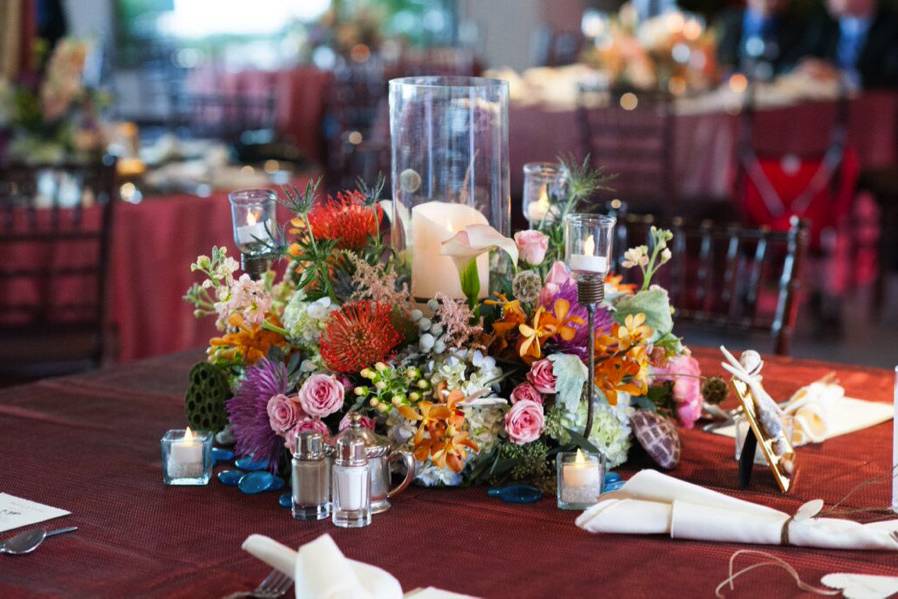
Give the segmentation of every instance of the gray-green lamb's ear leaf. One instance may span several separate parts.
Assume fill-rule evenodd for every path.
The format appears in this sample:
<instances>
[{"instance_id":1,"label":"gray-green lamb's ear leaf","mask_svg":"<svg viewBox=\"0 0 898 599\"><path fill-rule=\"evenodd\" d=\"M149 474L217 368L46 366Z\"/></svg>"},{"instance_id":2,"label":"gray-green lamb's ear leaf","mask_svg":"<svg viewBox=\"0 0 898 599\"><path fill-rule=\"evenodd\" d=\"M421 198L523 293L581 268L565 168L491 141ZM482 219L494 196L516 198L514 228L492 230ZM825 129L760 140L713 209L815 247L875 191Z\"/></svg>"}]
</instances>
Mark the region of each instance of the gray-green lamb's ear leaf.
<instances>
[{"instance_id":1,"label":"gray-green lamb's ear leaf","mask_svg":"<svg viewBox=\"0 0 898 599\"><path fill-rule=\"evenodd\" d=\"M562 406L567 413L575 414L581 401L583 386L588 377L588 370L586 366L578 356L567 354L553 354L547 357L553 364L553 372L556 378L556 403Z\"/></svg>"},{"instance_id":2,"label":"gray-green lamb's ear leaf","mask_svg":"<svg viewBox=\"0 0 898 599\"><path fill-rule=\"evenodd\" d=\"M621 297L615 304L614 318L619 324L623 325L627 316L642 313L646 315L646 324L653 329L653 336L652 341L656 341L670 334L673 328L673 321L671 313L669 298L666 290L660 287L652 287L630 296Z\"/></svg>"}]
</instances>

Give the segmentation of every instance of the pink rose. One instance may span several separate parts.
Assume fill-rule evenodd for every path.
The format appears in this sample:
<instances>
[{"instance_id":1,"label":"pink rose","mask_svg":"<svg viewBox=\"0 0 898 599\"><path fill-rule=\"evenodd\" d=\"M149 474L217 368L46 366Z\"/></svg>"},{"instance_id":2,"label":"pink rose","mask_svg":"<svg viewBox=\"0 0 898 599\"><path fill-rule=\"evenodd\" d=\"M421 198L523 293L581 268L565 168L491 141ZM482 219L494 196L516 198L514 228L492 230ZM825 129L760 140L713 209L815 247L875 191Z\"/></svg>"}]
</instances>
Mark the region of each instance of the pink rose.
<instances>
[{"instance_id":1,"label":"pink rose","mask_svg":"<svg viewBox=\"0 0 898 599\"><path fill-rule=\"evenodd\" d=\"M344 401L344 387L335 376L322 374L313 374L303 384L299 392L299 402L305 414L315 417L322 418L334 413L342 408Z\"/></svg>"},{"instance_id":2,"label":"pink rose","mask_svg":"<svg viewBox=\"0 0 898 599\"><path fill-rule=\"evenodd\" d=\"M525 230L515 233L514 240L518 248L520 258L530 265L536 266L542 263L548 248L548 237L540 231L532 230Z\"/></svg>"},{"instance_id":3,"label":"pink rose","mask_svg":"<svg viewBox=\"0 0 898 599\"><path fill-rule=\"evenodd\" d=\"M673 390L674 399L677 405L677 415L682 426L689 429L693 428L695 422L700 417L702 412L703 398L701 394L701 375L698 362L692 356L680 355L669 359L666 368L656 370L656 380L670 380L674 381Z\"/></svg>"},{"instance_id":4,"label":"pink rose","mask_svg":"<svg viewBox=\"0 0 898 599\"><path fill-rule=\"evenodd\" d=\"M541 393L552 394L556 392L556 379L553 369L553 363L548 359L543 359L533 363L530 370L526 376L527 380Z\"/></svg>"},{"instance_id":5,"label":"pink rose","mask_svg":"<svg viewBox=\"0 0 898 599\"><path fill-rule=\"evenodd\" d=\"M370 430L374 430L375 426L375 422L372 418L365 416L361 416L360 421L361 426ZM339 431L343 431L350 426L351 418L351 412L347 412L341 420L338 426Z\"/></svg>"},{"instance_id":6,"label":"pink rose","mask_svg":"<svg viewBox=\"0 0 898 599\"><path fill-rule=\"evenodd\" d=\"M522 445L538 439L544 427L544 414L542 405L531 400L521 400L513 405L505 417L505 428L509 438L515 444Z\"/></svg>"},{"instance_id":7,"label":"pink rose","mask_svg":"<svg viewBox=\"0 0 898 599\"><path fill-rule=\"evenodd\" d=\"M522 383L513 389L509 398L512 404L526 400L533 401L541 405L543 404L543 398L537 389L532 385L528 383Z\"/></svg>"},{"instance_id":8,"label":"pink rose","mask_svg":"<svg viewBox=\"0 0 898 599\"><path fill-rule=\"evenodd\" d=\"M330 438L330 432L324 422L317 418L304 417L289 431L284 435L286 447L292 454L295 450L296 435L301 432L308 431L313 431L321 433L325 441L328 442Z\"/></svg>"},{"instance_id":9,"label":"pink rose","mask_svg":"<svg viewBox=\"0 0 898 599\"><path fill-rule=\"evenodd\" d=\"M298 421L303 417L302 409L297 402L282 394L278 394L270 398L267 407L267 412L269 419L270 426L275 433L281 435L295 426Z\"/></svg>"},{"instance_id":10,"label":"pink rose","mask_svg":"<svg viewBox=\"0 0 898 599\"><path fill-rule=\"evenodd\" d=\"M572 274L564 263L560 261L555 261L547 274L544 287L540 294L539 300L541 305L549 305L560 290L566 283L574 281Z\"/></svg>"}]
</instances>

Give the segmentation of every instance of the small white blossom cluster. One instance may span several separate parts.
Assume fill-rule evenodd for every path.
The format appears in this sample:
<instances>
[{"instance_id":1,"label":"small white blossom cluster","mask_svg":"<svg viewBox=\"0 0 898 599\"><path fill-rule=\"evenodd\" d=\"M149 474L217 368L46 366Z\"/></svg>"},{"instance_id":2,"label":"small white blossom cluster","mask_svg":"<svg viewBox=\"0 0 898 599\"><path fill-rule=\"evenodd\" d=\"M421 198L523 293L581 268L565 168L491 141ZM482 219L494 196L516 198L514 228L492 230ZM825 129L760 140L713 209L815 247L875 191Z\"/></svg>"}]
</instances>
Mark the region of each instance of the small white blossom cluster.
<instances>
[{"instance_id":1,"label":"small white blossom cluster","mask_svg":"<svg viewBox=\"0 0 898 599\"><path fill-rule=\"evenodd\" d=\"M607 468L614 468L626 462L631 443L631 436L630 417L634 411L630 406L629 397L621 392L618 396L618 402L616 406L611 406L605 401L598 401L594 404L593 425L588 440L605 455L607 462ZM582 430L586 422L586 402L581 402L577 416L577 426L575 430Z\"/></svg>"},{"instance_id":2,"label":"small white blossom cluster","mask_svg":"<svg viewBox=\"0 0 898 599\"><path fill-rule=\"evenodd\" d=\"M290 300L284 310L282 321L292 340L307 353L318 355L320 336L331 313L338 308L329 297L323 297L313 302L307 302L304 295L301 291L297 291Z\"/></svg>"},{"instance_id":3,"label":"small white blossom cluster","mask_svg":"<svg viewBox=\"0 0 898 599\"><path fill-rule=\"evenodd\" d=\"M431 384L435 386L445 383L447 391L460 390L467 396L488 392L491 386L502 377L502 370L493 357L484 354L479 350L456 350L447 355L435 358L428 363L428 369Z\"/></svg>"},{"instance_id":4,"label":"small white blossom cluster","mask_svg":"<svg viewBox=\"0 0 898 599\"><path fill-rule=\"evenodd\" d=\"M657 228L653 225L650 230L650 234L652 249L651 254L647 245L636 246L625 251L622 263L623 268L633 268L637 266L641 269L643 276L643 289L648 288L655 272L672 258L672 254L667 244L673 237L673 233L669 230Z\"/></svg>"}]
</instances>

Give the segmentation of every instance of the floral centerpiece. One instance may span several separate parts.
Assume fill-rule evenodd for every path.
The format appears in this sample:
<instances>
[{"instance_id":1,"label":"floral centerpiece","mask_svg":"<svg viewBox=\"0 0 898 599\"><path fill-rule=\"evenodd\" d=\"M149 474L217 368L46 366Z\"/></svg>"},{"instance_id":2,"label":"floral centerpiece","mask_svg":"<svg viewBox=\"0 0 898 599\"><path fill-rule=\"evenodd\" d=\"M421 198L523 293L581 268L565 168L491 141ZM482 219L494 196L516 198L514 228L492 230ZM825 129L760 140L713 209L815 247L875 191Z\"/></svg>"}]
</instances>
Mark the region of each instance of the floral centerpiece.
<instances>
[{"instance_id":1,"label":"floral centerpiece","mask_svg":"<svg viewBox=\"0 0 898 599\"><path fill-rule=\"evenodd\" d=\"M37 85L0 83L0 103L9 108L0 108L0 125L10 128L13 137L8 149L9 156L21 162L42 164L62 162L73 158L83 161L102 153L106 144L97 112L106 101L103 94L84 85L83 75L90 47L87 42L66 37L58 42L48 60L42 78Z\"/></svg>"},{"instance_id":2,"label":"floral centerpiece","mask_svg":"<svg viewBox=\"0 0 898 599\"><path fill-rule=\"evenodd\" d=\"M506 238L485 224L467 228L443 243L443 252L456 260L467 300L438 293L424 305L415 304L409 292L409 268L405 256L395 254L384 244L385 206L378 199L381 185L321 198L314 183L301 192L285 190L282 200L294 215L271 248L288 262L284 275L277 280L272 272L257 281L237 272L238 264L222 247L198 258L191 269L204 277L185 294L198 317L214 317L221 335L210 340L207 361L227 379L232 395L223 403L238 453L266 461L273 471L286 463L296 432L314 428L329 437L347 425L349 411L362 412L366 426L383 431L396 446L407 448L416 457L418 482L428 485L550 479L550 459L560 449L576 446L604 454L611 468L625 462L631 447L631 418L638 409L669 417L690 428L702 411L701 379L697 364L675 333L666 290L651 284L654 273L670 259L670 232L653 229L651 244L627 251L623 266L639 271L637 284L624 284L619 274L606 278L606 300L597 314L594 414L592 429L586 431L586 308L578 303L576 284L563 261L561 222ZM515 269L495 285L488 299L478 302L476 257L485 252L506 252ZM590 168L569 166L571 185L559 211L577 210L603 179Z\"/></svg>"},{"instance_id":3,"label":"floral centerpiece","mask_svg":"<svg viewBox=\"0 0 898 599\"><path fill-rule=\"evenodd\" d=\"M694 17L688 17L678 12L671 12L639 22L632 6L626 3L603 30L602 35L584 52L583 61L606 71L614 84L646 90L664 90L676 95L707 90L718 82L714 36Z\"/></svg>"}]
</instances>

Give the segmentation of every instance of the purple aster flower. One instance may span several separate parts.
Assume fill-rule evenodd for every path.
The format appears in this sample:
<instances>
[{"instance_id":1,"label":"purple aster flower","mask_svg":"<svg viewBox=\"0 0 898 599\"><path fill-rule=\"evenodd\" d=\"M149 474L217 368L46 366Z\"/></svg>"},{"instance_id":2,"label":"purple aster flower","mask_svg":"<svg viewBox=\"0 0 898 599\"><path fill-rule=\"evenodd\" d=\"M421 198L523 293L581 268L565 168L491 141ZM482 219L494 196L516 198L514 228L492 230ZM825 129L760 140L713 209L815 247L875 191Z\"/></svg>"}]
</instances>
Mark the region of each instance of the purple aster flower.
<instances>
[{"instance_id":1,"label":"purple aster flower","mask_svg":"<svg viewBox=\"0 0 898 599\"><path fill-rule=\"evenodd\" d=\"M282 364L263 359L246 371L245 377L234 397L226 402L226 408L236 441L236 451L238 455L251 456L256 460L265 460L272 471L276 470L284 447L283 439L277 435L271 427L266 405L273 396L286 393L287 389L287 368Z\"/></svg>"},{"instance_id":2,"label":"purple aster flower","mask_svg":"<svg viewBox=\"0 0 898 599\"><path fill-rule=\"evenodd\" d=\"M575 329L576 333L573 339L566 341L557 336L554 340L557 348L562 352L577 355L583 358L587 358L588 328L587 324L588 316L586 307L578 303L578 293L576 281L567 281L561 285L556 293L546 298L543 305L548 310L552 310L554 303L557 299L566 299L570 305L569 315L581 319L583 324L570 323L571 327ZM595 320L595 326L597 331L609 332L613 323L613 318L611 312L602 306L596 309Z\"/></svg>"}]
</instances>

